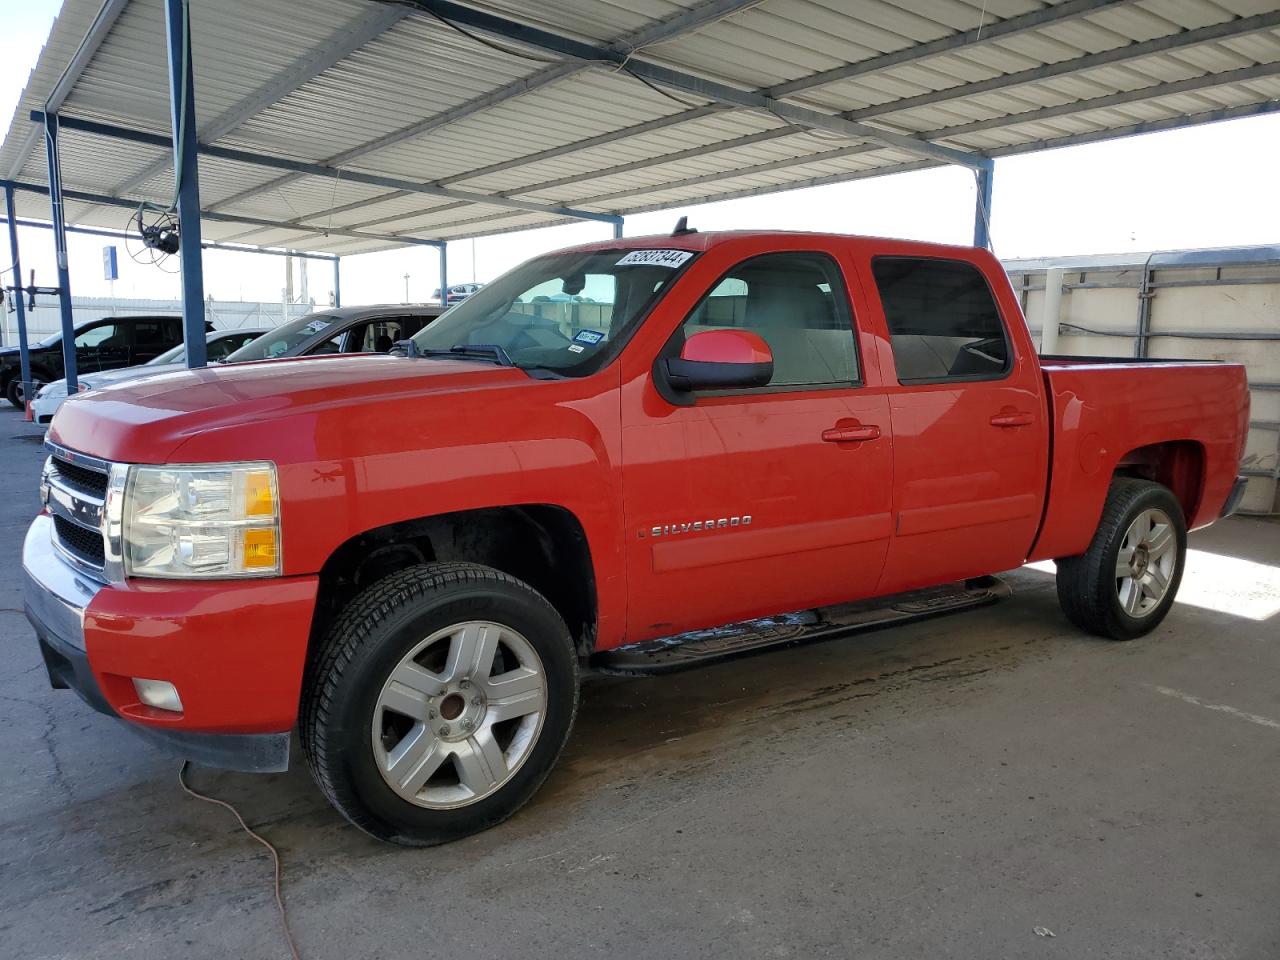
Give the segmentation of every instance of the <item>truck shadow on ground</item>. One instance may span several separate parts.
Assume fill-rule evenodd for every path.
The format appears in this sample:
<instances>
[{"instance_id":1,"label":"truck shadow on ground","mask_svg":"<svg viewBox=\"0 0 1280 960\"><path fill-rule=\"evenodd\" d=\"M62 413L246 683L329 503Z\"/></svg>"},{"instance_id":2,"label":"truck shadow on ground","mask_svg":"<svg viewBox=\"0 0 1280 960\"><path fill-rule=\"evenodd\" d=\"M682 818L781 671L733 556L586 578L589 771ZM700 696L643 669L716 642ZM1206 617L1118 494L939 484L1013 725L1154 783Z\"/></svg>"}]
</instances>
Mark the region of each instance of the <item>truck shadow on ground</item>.
<instances>
[{"instance_id":1,"label":"truck shadow on ground","mask_svg":"<svg viewBox=\"0 0 1280 960\"><path fill-rule=\"evenodd\" d=\"M591 677L583 684L581 705L571 744L542 789L514 820L485 836L559 830L574 820L574 808L607 791L622 789L651 777L667 779L696 775L765 739L782 738L801 724L880 724L927 704L936 707L985 674L1012 669L1030 658L1049 658L1062 643L1092 646L1103 642L1074 632L1058 611L1051 575L1025 570L1009 575L1016 581L1014 598L980 610L773 651L659 677ZM269 804L250 821L269 828L286 844L304 846L309 856L322 857L328 852L359 856L358 850L386 851L345 824L320 796L302 763L296 760L288 774L265 778L200 771L197 781L217 796Z\"/></svg>"},{"instance_id":2,"label":"truck shadow on ground","mask_svg":"<svg viewBox=\"0 0 1280 960\"><path fill-rule=\"evenodd\" d=\"M1024 569L1010 574L1014 597L976 611L780 650L657 678L592 678L584 685L578 723L565 755L540 792L510 822L442 850L413 851L377 843L346 823L322 798L299 755L288 773L258 777L195 768L189 777L195 788L232 803L283 855L286 877L380 875L391 864L428 876L443 862L493 870L514 859L532 862L574 846L587 821L594 831L620 829L662 798L694 791L698 783L749 762L768 744L786 749L816 723L825 731L886 728L927 711L945 711L979 695L1004 672L1053 658L1140 656L1146 640L1119 646L1083 635L1066 623L1057 606L1051 573ZM144 913L162 922L185 915L193 902L220 890L265 907L266 888L244 889L246 870L257 876L270 865L226 811L183 796L177 784L178 763L123 735L77 703L41 704L48 690L31 690L34 679L22 687L21 702L49 714L49 744L58 783L46 780L47 801L39 816L7 823L0 866L26 863L24 888L0 897L6 911L54 898L94 911L94 918L107 925ZM1221 629L1222 614L1180 604L1173 615L1198 631ZM53 867L59 861L85 864L72 878ZM105 763L114 771L99 784L93 778ZM57 728L74 726L81 732L69 737Z\"/></svg>"}]
</instances>

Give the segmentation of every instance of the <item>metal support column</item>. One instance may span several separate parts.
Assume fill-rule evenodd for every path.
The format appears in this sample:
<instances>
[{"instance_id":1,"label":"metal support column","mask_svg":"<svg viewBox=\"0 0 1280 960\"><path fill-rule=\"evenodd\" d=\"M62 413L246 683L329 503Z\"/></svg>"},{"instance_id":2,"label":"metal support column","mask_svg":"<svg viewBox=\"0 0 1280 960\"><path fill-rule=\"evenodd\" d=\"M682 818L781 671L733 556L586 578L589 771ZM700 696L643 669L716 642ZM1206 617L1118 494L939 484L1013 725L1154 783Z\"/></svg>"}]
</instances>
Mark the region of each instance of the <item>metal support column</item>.
<instances>
[{"instance_id":1,"label":"metal support column","mask_svg":"<svg viewBox=\"0 0 1280 960\"><path fill-rule=\"evenodd\" d=\"M1134 342L1133 357L1138 358L1145 358L1148 354L1149 339L1151 323L1152 301L1155 295L1154 287L1154 273L1151 264L1156 253L1152 252L1145 261L1142 270L1140 286L1137 294L1138 304L1138 313L1137 332Z\"/></svg>"},{"instance_id":2,"label":"metal support column","mask_svg":"<svg viewBox=\"0 0 1280 960\"><path fill-rule=\"evenodd\" d=\"M335 256L333 260L333 295L335 307L341 307L340 280L340 256Z\"/></svg>"},{"instance_id":3,"label":"metal support column","mask_svg":"<svg viewBox=\"0 0 1280 960\"><path fill-rule=\"evenodd\" d=\"M613 224L613 239L620 239L623 237L624 223L624 219L620 216Z\"/></svg>"},{"instance_id":4,"label":"metal support column","mask_svg":"<svg viewBox=\"0 0 1280 960\"><path fill-rule=\"evenodd\" d=\"M14 281L18 341L20 356L20 375L25 397L30 395L31 374L24 299L21 291L22 279L13 190L12 186L5 186L5 206L11 252Z\"/></svg>"},{"instance_id":5,"label":"metal support column","mask_svg":"<svg viewBox=\"0 0 1280 960\"><path fill-rule=\"evenodd\" d=\"M45 121L45 132L52 228L55 248L62 336L62 348L67 394L72 395L78 391L78 381L76 367L74 322L69 284L69 276L60 164L58 149L58 118L56 114L48 114Z\"/></svg>"},{"instance_id":6,"label":"metal support column","mask_svg":"<svg viewBox=\"0 0 1280 960\"><path fill-rule=\"evenodd\" d=\"M165 5L168 54L171 124L180 244L185 354L188 368L204 367L207 362L198 168L196 116L187 0L166 0Z\"/></svg>"},{"instance_id":7,"label":"metal support column","mask_svg":"<svg viewBox=\"0 0 1280 960\"><path fill-rule=\"evenodd\" d=\"M438 248L439 258L440 289L442 306L448 307L447 253L447 244L442 242Z\"/></svg>"},{"instance_id":8,"label":"metal support column","mask_svg":"<svg viewBox=\"0 0 1280 960\"><path fill-rule=\"evenodd\" d=\"M989 232L993 189L993 167L987 167L975 171L977 191L975 210L973 241L975 247L986 249L990 247L990 236Z\"/></svg>"}]
</instances>

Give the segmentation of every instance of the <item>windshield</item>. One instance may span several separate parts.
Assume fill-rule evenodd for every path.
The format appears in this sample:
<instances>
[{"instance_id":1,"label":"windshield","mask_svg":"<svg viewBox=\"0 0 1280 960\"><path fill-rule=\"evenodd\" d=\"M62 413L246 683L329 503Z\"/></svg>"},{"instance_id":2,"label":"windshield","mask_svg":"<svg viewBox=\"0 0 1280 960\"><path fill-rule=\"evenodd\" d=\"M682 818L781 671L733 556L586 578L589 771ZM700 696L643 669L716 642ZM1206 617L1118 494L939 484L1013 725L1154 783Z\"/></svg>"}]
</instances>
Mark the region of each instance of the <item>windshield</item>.
<instances>
[{"instance_id":1,"label":"windshield","mask_svg":"<svg viewBox=\"0 0 1280 960\"><path fill-rule=\"evenodd\" d=\"M537 258L486 285L455 306L413 338L419 353L438 351L466 352L468 347L505 359L519 367L548 369L567 376L582 376L595 372L612 356L607 345L626 336L652 303L696 253L680 250L616 250L559 253Z\"/></svg>"},{"instance_id":2,"label":"windshield","mask_svg":"<svg viewBox=\"0 0 1280 960\"><path fill-rule=\"evenodd\" d=\"M332 315L310 314L281 325L226 356L224 362L231 363L246 361L270 359L294 355L295 349L310 340L316 335L338 323L339 317Z\"/></svg>"},{"instance_id":3,"label":"windshield","mask_svg":"<svg viewBox=\"0 0 1280 960\"><path fill-rule=\"evenodd\" d=\"M61 339L61 332L56 332L38 342L35 346L40 347L49 347L60 343Z\"/></svg>"}]
</instances>

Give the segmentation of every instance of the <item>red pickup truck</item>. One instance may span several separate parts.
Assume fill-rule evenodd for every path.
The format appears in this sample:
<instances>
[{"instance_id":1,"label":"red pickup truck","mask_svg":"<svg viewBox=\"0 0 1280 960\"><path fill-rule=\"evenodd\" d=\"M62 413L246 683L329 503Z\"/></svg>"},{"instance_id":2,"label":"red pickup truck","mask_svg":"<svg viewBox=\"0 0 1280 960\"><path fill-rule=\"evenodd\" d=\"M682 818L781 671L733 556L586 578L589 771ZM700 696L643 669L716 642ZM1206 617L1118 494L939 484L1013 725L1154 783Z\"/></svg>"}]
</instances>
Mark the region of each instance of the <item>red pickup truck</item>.
<instances>
[{"instance_id":1,"label":"red pickup truck","mask_svg":"<svg viewBox=\"0 0 1280 960\"><path fill-rule=\"evenodd\" d=\"M1187 532L1234 510L1249 408L1243 368L1219 363L1038 358L1001 265L984 250L823 234L678 232L670 236L611 241L540 256L481 289L388 356L320 357L186 371L71 398L50 428L40 513L24 541L25 601L53 682L197 761L242 770L284 770L293 727L321 790L351 822L382 840L431 845L494 825L526 801L547 775L569 735L584 671L655 672L782 643L968 607L1002 595L993 572L1054 558L1063 610L1079 628L1119 640L1145 635L1168 613L1182 574Z\"/></svg>"}]
</instances>

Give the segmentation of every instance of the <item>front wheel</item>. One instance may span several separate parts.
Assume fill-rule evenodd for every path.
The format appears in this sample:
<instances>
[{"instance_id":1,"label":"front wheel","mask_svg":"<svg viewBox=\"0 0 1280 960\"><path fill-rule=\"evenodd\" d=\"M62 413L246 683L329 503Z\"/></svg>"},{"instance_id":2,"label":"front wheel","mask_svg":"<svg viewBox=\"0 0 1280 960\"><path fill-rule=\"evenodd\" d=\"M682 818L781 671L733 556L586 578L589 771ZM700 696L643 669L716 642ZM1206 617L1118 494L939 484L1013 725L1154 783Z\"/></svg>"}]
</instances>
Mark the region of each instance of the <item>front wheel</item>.
<instances>
[{"instance_id":1,"label":"front wheel","mask_svg":"<svg viewBox=\"0 0 1280 960\"><path fill-rule=\"evenodd\" d=\"M1060 604L1069 621L1089 632L1116 640L1134 639L1151 631L1167 616L1179 587L1185 563L1187 531L1180 503L1169 489L1155 482L1119 477L1112 484L1097 531L1084 555L1057 560L1057 590Z\"/></svg>"},{"instance_id":2,"label":"front wheel","mask_svg":"<svg viewBox=\"0 0 1280 960\"><path fill-rule=\"evenodd\" d=\"M356 598L331 629L325 647L308 672L304 689L300 733L310 769L325 795L351 823L380 839L417 847L459 839L499 823L525 803L545 779L567 739L577 709L577 657L566 626L554 608L531 587L492 568L460 563L416 565L377 582Z\"/></svg>"},{"instance_id":3,"label":"front wheel","mask_svg":"<svg viewBox=\"0 0 1280 960\"><path fill-rule=\"evenodd\" d=\"M25 408L22 386L19 376L15 376L5 385L5 397L14 407L20 410L24 410Z\"/></svg>"}]
</instances>

